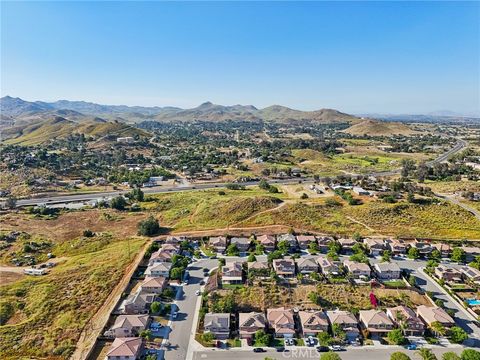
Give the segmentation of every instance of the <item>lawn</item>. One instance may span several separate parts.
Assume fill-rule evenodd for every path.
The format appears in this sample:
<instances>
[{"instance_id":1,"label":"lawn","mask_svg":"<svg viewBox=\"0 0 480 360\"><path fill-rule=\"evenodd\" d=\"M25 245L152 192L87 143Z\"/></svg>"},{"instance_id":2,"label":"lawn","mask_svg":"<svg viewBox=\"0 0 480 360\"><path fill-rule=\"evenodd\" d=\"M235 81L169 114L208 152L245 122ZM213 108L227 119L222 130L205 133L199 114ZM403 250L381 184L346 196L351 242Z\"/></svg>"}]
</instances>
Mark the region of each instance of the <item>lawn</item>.
<instances>
[{"instance_id":1,"label":"lawn","mask_svg":"<svg viewBox=\"0 0 480 360\"><path fill-rule=\"evenodd\" d=\"M73 351L77 340L84 326L104 302L122 277L125 270L144 244L145 239L131 238L128 247L125 239L110 242L94 248L85 245L84 251L76 250L65 262L52 269L50 274L40 277L28 277L0 288L0 296L3 304L9 304L14 309L5 326L0 326L0 358L5 359L17 359L21 357L49 357L49 359L61 359L69 357Z\"/></svg>"},{"instance_id":2,"label":"lawn","mask_svg":"<svg viewBox=\"0 0 480 360\"><path fill-rule=\"evenodd\" d=\"M383 281L383 284L388 287L397 288L403 288L407 287L407 286L404 281L400 280L390 280L386 281Z\"/></svg>"}]
</instances>

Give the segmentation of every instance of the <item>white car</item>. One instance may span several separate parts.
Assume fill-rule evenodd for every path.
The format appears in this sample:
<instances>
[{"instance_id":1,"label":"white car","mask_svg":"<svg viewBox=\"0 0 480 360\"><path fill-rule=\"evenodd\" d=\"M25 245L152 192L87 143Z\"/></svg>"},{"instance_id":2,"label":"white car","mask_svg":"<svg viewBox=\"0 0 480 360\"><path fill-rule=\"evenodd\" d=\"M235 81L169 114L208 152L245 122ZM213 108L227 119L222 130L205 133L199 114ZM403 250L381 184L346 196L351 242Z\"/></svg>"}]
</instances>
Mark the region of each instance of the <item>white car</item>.
<instances>
[{"instance_id":1,"label":"white car","mask_svg":"<svg viewBox=\"0 0 480 360\"><path fill-rule=\"evenodd\" d=\"M175 312L172 314L172 318L175 319L177 318L178 314L179 313Z\"/></svg>"},{"instance_id":2,"label":"white car","mask_svg":"<svg viewBox=\"0 0 480 360\"><path fill-rule=\"evenodd\" d=\"M195 294L198 296L200 295L200 290L196 290Z\"/></svg>"}]
</instances>

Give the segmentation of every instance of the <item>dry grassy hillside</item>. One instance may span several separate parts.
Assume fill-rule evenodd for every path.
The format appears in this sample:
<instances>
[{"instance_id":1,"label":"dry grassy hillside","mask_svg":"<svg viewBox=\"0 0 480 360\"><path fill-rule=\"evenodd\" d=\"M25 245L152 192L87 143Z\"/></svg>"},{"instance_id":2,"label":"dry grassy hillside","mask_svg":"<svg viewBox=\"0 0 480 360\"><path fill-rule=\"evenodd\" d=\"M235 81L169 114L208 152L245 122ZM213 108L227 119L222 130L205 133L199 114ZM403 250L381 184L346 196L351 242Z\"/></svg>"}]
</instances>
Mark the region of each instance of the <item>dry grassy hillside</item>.
<instances>
[{"instance_id":1,"label":"dry grassy hillside","mask_svg":"<svg viewBox=\"0 0 480 360\"><path fill-rule=\"evenodd\" d=\"M404 135L411 135L418 134L418 132L413 130L405 124L393 122L383 122L372 120L365 120L365 121L355 124L344 130L344 132L353 135L360 135L381 136Z\"/></svg>"}]
</instances>

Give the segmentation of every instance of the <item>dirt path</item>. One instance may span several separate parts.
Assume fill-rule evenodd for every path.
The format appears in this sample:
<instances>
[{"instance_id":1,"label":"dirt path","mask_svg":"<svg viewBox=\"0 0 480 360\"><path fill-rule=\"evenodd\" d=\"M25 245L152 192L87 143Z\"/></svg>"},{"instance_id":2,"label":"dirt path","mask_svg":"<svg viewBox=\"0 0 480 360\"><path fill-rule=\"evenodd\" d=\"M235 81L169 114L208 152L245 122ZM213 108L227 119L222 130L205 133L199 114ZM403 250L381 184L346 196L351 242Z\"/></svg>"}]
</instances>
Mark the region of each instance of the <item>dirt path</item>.
<instances>
[{"instance_id":1,"label":"dirt path","mask_svg":"<svg viewBox=\"0 0 480 360\"><path fill-rule=\"evenodd\" d=\"M376 230L364 223L358 220L357 220L350 216L346 216L347 219L351 220L351 221L363 226L364 227L370 231L374 232L372 233L377 233L377 230Z\"/></svg>"},{"instance_id":2,"label":"dirt path","mask_svg":"<svg viewBox=\"0 0 480 360\"><path fill-rule=\"evenodd\" d=\"M276 207L260 211L260 212L254 214L243 220L233 224L234 225L231 226L236 227L240 224L248 221L266 213L273 212L278 210L285 206L289 203L293 203L295 201L291 200L287 200L283 201L277 206Z\"/></svg>"},{"instance_id":3,"label":"dirt path","mask_svg":"<svg viewBox=\"0 0 480 360\"><path fill-rule=\"evenodd\" d=\"M128 285L132 276L141 260L143 259L144 254L150 243L151 242L147 242L141 251L137 255L130 265L126 268L125 273L121 281L117 284L103 304L84 327L77 342L75 351L70 358L72 360L83 360L87 359L95 345L97 338L109 319L111 313L114 309L124 291Z\"/></svg>"}]
</instances>

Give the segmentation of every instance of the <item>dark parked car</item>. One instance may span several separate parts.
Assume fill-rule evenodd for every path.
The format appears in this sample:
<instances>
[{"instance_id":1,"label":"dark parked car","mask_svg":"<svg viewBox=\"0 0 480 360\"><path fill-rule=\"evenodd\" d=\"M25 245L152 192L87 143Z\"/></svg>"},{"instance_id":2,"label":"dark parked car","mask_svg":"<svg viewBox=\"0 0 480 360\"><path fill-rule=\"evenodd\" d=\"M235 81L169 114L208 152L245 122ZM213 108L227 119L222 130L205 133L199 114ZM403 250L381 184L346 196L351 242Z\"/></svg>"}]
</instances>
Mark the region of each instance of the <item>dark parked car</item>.
<instances>
[{"instance_id":1,"label":"dark parked car","mask_svg":"<svg viewBox=\"0 0 480 360\"><path fill-rule=\"evenodd\" d=\"M317 352L328 352L330 350L329 347L325 346L317 346L316 349Z\"/></svg>"},{"instance_id":2,"label":"dark parked car","mask_svg":"<svg viewBox=\"0 0 480 360\"><path fill-rule=\"evenodd\" d=\"M267 351L262 348L255 348L252 350L256 353L262 353Z\"/></svg>"}]
</instances>

